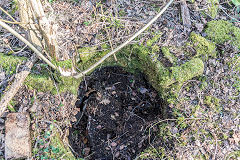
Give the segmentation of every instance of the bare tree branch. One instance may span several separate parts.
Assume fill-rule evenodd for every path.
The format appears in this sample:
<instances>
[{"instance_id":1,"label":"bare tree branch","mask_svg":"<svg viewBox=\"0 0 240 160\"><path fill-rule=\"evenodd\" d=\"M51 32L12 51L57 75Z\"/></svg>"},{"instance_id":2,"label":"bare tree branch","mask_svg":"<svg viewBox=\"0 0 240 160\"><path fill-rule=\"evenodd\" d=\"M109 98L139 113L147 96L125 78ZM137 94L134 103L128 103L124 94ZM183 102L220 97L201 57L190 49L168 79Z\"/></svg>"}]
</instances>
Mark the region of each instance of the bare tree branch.
<instances>
[{"instance_id":1,"label":"bare tree branch","mask_svg":"<svg viewBox=\"0 0 240 160\"><path fill-rule=\"evenodd\" d=\"M15 77L15 79L10 88L5 92L3 97L1 98L0 105L0 118L6 109L8 104L18 91L19 89L23 84L27 76L28 76L33 65L37 59L35 55L34 54L26 64L26 66L27 70L21 71L22 72L16 74Z\"/></svg>"},{"instance_id":2,"label":"bare tree branch","mask_svg":"<svg viewBox=\"0 0 240 160\"><path fill-rule=\"evenodd\" d=\"M50 66L54 69L56 70L57 69L48 59L44 57L42 53L37 49L27 40L22 36L19 34L13 29L8 25L2 21L0 19L0 26L1 26L7 30L18 38L31 48L38 56Z\"/></svg>"},{"instance_id":3,"label":"bare tree branch","mask_svg":"<svg viewBox=\"0 0 240 160\"><path fill-rule=\"evenodd\" d=\"M84 71L74 76L76 79L77 77L77 79L82 77L89 72L95 68L103 62L109 57L114 54L121 49L127 45L133 40L137 37L144 31L160 17L166 10L171 4L174 0L170 0L167 4L153 19L140 30L131 37L125 42L110 52L104 56L97 62L90 67Z\"/></svg>"}]
</instances>

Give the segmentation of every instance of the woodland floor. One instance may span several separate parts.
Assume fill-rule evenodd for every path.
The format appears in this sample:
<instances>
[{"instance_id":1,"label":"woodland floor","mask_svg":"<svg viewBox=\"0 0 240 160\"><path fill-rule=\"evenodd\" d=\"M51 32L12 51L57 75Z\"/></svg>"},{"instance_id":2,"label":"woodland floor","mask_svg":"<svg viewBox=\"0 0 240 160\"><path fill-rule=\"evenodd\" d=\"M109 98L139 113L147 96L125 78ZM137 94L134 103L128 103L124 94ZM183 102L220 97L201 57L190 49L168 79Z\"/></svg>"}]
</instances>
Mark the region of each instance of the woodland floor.
<instances>
[{"instance_id":1,"label":"woodland floor","mask_svg":"<svg viewBox=\"0 0 240 160\"><path fill-rule=\"evenodd\" d=\"M15 110L7 110L0 120L0 158L4 159L4 124L7 113L29 111L31 115L31 129L40 134L32 135L33 159L61 159L61 155L50 145L51 124L56 124L61 131L64 143L69 144L72 151L75 156L87 159L187 159L210 159L214 160L233 159L240 159L240 73L233 68L240 64L228 65L235 56L239 57L239 50L228 42L217 46L218 53L217 58L210 58L204 62L205 66L203 76L195 78L184 83L179 93L178 104L165 103L157 93L146 81L144 75L140 74L136 75L126 72L123 68L113 67L100 68L85 78L79 86L78 101L74 103L75 95L68 92L54 95L50 93L38 92L23 86L15 97L13 106ZM48 13L53 13L53 19L60 25L59 34L59 40L63 46L69 50L62 50L62 57L75 55L75 48L90 47L97 46L98 51L104 50L101 44L106 44L114 48L129 37L156 15L159 9L166 1L144 0L107 0L101 2L102 7L96 7L101 1L83 1L57 0L45 8ZM227 1L219 1L220 6L216 18L212 18L207 11L210 4L205 0L197 0L193 2L187 2L190 18L190 26L184 26L182 21L181 2L176 0L159 19L146 31L140 36L140 40L131 42L141 44L151 37L154 32L162 32L162 36L156 45L182 47L189 39L189 34L193 31L203 36L207 36L204 30L207 23L212 20L226 20L232 22L235 26L240 27L239 11ZM24 44L0 27L0 52L13 55L29 57L32 53ZM0 65L0 94L2 94L9 83L14 79L14 75L2 70ZM13 1L1 0L0 5L19 21L18 11L14 11L15 5ZM189 58L184 53L177 50L170 50L178 59L179 64L183 63ZM13 25L14 29L23 34L22 30L18 25ZM4 15L0 10L0 18L11 20ZM210 97L215 100L209 104L206 99ZM41 70L40 61L35 65ZM68 36L63 37L67 31Z\"/></svg>"}]
</instances>

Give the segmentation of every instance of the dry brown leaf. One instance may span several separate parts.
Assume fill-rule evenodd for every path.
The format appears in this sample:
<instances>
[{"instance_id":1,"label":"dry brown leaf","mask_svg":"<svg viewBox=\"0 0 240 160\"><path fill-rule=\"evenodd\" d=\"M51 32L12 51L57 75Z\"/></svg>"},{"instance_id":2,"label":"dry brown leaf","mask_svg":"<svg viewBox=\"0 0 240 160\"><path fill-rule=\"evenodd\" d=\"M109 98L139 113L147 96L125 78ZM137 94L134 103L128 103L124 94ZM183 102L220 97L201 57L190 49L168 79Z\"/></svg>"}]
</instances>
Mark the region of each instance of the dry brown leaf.
<instances>
[{"instance_id":1,"label":"dry brown leaf","mask_svg":"<svg viewBox=\"0 0 240 160\"><path fill-rule=\"evenodd\" d=\"M102 104L106 105L110 103L110 100L105 98L99 103Z\"/></svg>"}]
</instances>

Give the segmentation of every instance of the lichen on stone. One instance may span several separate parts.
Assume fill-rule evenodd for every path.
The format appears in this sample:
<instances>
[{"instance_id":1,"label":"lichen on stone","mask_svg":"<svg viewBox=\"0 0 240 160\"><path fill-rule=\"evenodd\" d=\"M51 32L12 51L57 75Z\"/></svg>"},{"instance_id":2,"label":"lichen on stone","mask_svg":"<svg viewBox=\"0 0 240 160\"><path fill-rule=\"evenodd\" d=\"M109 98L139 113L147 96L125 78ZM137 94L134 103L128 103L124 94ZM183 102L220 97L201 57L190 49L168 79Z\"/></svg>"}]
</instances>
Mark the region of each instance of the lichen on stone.
<instances>
[{"instance_id":1,"label":"lichen on stone","mask_svg":"<svg viewBox=\"0 0 240 160\"><path fill-rule=\"evenodd\" d=\"M238 47L236 48L240 49L240 28L236 27L231 23L227 21L221 20L217 20L215 21L211 21L207 23L207 27L205 31L206 35L207 33L207 38L212 40L213 41L218 44L222 44L228 41L230 41L232 45Z\"/></svg>"}]
</instances>

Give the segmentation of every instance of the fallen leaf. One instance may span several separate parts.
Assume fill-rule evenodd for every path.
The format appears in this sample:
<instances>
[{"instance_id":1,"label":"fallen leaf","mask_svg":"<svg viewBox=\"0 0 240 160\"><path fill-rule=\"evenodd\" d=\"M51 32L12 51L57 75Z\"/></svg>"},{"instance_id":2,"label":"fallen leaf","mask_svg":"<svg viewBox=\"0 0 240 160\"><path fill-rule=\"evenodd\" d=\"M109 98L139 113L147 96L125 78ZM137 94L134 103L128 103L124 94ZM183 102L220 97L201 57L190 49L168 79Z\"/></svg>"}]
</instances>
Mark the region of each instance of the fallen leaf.
<instances>
[{"instance_id":1,"label":"fallen leaf","mask_svg":"<svg viewBox=\"0 0 240 160\"><path fill-rule=\"evenodd\" d=\"M99 103L102 104L106 105L110 103L110 100L105 98L106 99L104 99Z\"/></svg>"},{"instance_id":2,"label":"fallen leaf","mask_svg":"<svg viewBox=\"0 0 240 160\"><path fill-rule=\"evenodd\" d=\"M233 138L235 142L235 144L237 144L237 146L240 141L240 135L235 133L233 134Z\"/></svg>"}]
</instances>

